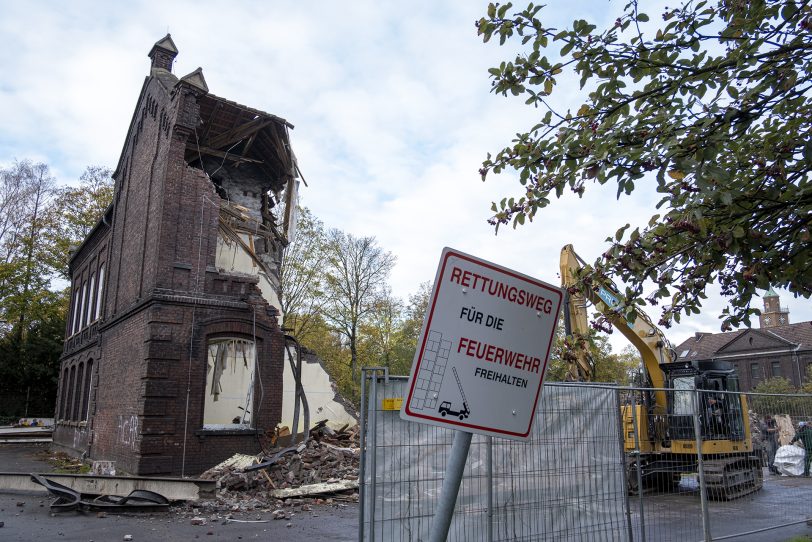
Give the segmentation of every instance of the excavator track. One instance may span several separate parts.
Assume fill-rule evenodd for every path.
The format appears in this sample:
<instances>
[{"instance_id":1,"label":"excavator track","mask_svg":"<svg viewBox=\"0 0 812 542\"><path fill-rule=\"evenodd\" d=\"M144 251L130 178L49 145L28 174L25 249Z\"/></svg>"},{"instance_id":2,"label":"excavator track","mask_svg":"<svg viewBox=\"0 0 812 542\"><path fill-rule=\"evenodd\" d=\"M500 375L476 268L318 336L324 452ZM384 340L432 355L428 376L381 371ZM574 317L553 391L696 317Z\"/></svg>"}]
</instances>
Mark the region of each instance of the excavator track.
<instances>
[{"instance_id":1,"label":"excavator track","mask_svg":"<svg viewBox=\"0 0 812 542\"><path fill-rule=\"evenodd\" d=\"M760 490L763 485L763 472L759 461L754 457L740 458L726 458L704 460L704 477L709 497L716 500L733 500Z\"/></svg>"}]
</instances>

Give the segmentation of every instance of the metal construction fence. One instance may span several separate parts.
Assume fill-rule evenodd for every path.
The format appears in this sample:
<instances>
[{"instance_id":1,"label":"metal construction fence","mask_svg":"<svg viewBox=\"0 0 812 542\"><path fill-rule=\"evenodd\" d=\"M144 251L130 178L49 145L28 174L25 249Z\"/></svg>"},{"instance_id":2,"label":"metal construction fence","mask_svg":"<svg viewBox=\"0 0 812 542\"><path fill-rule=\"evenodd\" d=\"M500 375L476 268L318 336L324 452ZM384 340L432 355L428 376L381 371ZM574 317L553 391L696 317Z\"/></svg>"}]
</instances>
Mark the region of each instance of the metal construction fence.
<instances>
[{"instance_id":1,"label":"metal construction fence","mask_svg":"<svg viewBox=\"0 0 812 542\"><path fill-rule=\"evenodd\" d=\"M725 407L723 416L708 408L705 390L679 390L675 403L684 409L643 420L623 414L636 413L635 405L646 405L656 390L595 384L545 383L530 441L526 443L474 435L447 540L663 541L760 540L786 540L798 534L812 534L806 520L812 520L812 479L802 476L804 447L785 447L795 437L800 421L812 421L812 395L714 394ZM441 490L454 431L399 419L400 400L405 396L406 377L388 375L384 369L363 369L361 424L361 471L359 541L427 541ZM717 422L727 424L740 446L746 430L754 446L738 455L755 466L749 477L733 473L723 473L741 493L727 500L715 490L714 464L723 454L702 455L701 439L711 439ZM648 438L664 438L657 432L680 432L701 435L693 452L680 456L680 465L645 464L651 457L641 452ZM774 414L778 455L775 464L790 475L772 475L765 440L765 414ZM747 412L736 412L735 404L744 405Z\"/></svg>"}]
</instances>

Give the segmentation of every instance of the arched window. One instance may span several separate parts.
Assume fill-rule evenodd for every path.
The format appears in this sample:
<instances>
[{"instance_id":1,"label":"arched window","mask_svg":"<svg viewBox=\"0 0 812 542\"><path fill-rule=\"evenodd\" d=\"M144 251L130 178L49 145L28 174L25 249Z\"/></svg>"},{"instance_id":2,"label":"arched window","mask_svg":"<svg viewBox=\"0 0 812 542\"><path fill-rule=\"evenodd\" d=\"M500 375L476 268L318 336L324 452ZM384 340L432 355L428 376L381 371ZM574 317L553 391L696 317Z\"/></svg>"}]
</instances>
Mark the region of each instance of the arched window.
<instances>
[{"instance_id":1,"label":"arched window","mask_svg":"<svg viewBox=\"0 0 812 542\"><path fill-rule=\"evenodd\" d=\"M79 280L73 285L73 313L71 323L70 331L70 335L74 334L79 330L78 323L79 319L78 315L79 313L80 295Z\"/></svg>"},{"instance_id":2,"label":"arched window","mask_svg":"<svg viewBox=\"0 0 812 542\"><path fill-rule=\"evenodd\" d=\"M219 338L208 341L208 350L203 423L205 429L247 429L252 427L254 404L253 396L255 377L255 349L253 341L237 338Z\"/></svg>"},{"instance_id":3,"label":"arched window","mask_svg":"<svg viewBox=\"0 0 812 542\"><path fill-rule=\"evenodd\" d=\"M76 421L80 419L81 415L80 409L81 409L83 391L84 375L84 363L80 363L78 367L77 376L75 383L74 403L72 413L72 420Z\"/></svg>"},{"instance_id":4,"label":"arched window","mask_svg":"<svg viewBox=\"0 0 812 542\"><path fill-rule=\"evenodd\" d=\"M105 268L104 264L100 264L98 272L98 280L96 298L96 302L95 319L98 319L102 317L102 304L104 284L104 276Z\"/></svg>"},{"instance_id":5,"label":"arched window","mask_svg":"<svg viewBox=\"0 0 812 542\"><path fill-rule=\"evenodd\" d=\"M63 371L62 375L61 386L61 399L59 412L58 417L61 419L67 419L68 403L68 398L70 386L69 379L69 369L66 367Z\"/></svg>"},{"instance_id":6,"label":"arched window","mask_svg":"<svg viewBox=\"0 0 812 542\"><path fill-rule=\"evenodd\" d=\"M84 317L86 309L86 305L87 281L84 281L82 285L79 303L79 309L77 327L77 332L83 328Z\"/></svg>"},{"instance_id":7,"label":"arched window","mask_svg":"<svg viewBox=\"0 0 812 542\"><path fill-rule=\"evenodd\" d=\"M80 415L80 421L87 421L88 417L88 409L92 388L93 374L92 370L93 366L93 361L92 359L87 362L85 373L85 383L82 403Z\"/></svg>"},{"instance_id":8,"label":"arched window","mask_svg":"<svg viewBox=\"0 0 812 542\"><path fill-rule=\"evenodd\" d=\"M73 409L73 400L75 393L75 379L76 367L72 366L70 369L67 385L68 395L67 394L66 409L64 419L69 420L73 419L72 407Z\"/></svg>"},{"instance_id":9,"label":"arched window","mask_svg":"<svg viewBox=\"0 0 812 542\"><path fill-rule=\"evenodd\" d=\"M84 325L88 325L95 320L95 311L96 305L94 302L94 293L95 281L96 279L95 274L91 274L90 279L90 283L88 291L88 308L86 321Z\"/></svg>"}]
</instances>

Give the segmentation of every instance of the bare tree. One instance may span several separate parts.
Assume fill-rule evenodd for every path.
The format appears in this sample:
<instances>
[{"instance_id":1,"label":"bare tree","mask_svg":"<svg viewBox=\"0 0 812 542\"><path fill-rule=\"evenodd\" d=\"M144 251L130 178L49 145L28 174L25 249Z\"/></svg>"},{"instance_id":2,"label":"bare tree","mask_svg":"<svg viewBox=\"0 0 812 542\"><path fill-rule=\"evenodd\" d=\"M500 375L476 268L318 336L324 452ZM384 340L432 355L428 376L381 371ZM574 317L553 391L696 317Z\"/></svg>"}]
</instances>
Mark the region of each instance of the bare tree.
<instances>
[{"instance_id":1,"label":"bare tree","mask_svg":"<svg viewBox=\"0 0 812 542\"><path fill-rule=\"evenodd\" d=\"M30 293L47 289L48 277L41 264L47 249L40 241L47 223L44 219L45 210L52 197L55 183L46 164L21 161L5 169L0 169L0 248L2 255L0 266L0 298L2 305L0 312L0 326L5 333L15 326L19 340L24 333L32 301Z\"/></svg>"},{"instance_id":2,"label":"bare tree","mask_svg":"<svg viewBox=\"0 0 812 542\"><path fill-rule=\"evenodd\" d=\"M283 326L302 342L310 332L324 302L323 283L324 267L323 263L325 236L323 224L312 213L307 207L299 208L296 231L285 250L279 275L281 287L280 303L283 314Z\"/></svg>"},{"instance_id":3,"label":"bare tree","mask_svg":"<svg viewBox=\"0 0 812 542\"><path fill-rule=\"evenodd\" d=\"M391 290L388 285L381 289L374 302L364 329L364 339L375 359L377 364L391 368L396 358L396 348L400 331L403 324L404 307L402 301L391 294Z\"/></svg>"},{"instance_id":4,"label":"bare tree","mask_svg":"<svg viewBox=\"0 0 812 542\"><path fill-rule=\"evenodd\" d=\"M331 229L327 234L325 249L325 284L327 301L323 310L324 318L349 342L352 375L355 380L357 368L357 347L359 326L371 315L387 284L388 278L396 260L395 256L379 247L374 237L364 237L358 238L336 229Z\"/></svg>"}]
</instances>

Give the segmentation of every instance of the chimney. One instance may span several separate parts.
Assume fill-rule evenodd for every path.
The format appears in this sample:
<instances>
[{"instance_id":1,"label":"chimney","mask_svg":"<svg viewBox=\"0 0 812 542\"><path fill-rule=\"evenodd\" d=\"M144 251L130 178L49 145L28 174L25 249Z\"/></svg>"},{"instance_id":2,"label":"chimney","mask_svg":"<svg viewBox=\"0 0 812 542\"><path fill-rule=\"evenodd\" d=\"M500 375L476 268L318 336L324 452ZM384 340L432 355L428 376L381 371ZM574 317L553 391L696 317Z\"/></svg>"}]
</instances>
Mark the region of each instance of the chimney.
<instances>
[{"instance_id":1,"label":"chimney","mask_svg":"<svg viewBox=\"0 0 812 542\"><path fill-rule=\"evenodd\" d=\"M151 69L159 68L171 72L173 62L178 53L178 51L169 33L166 36L154 44L148 55L151 60Z\"/></svg>"}]
</instances>

